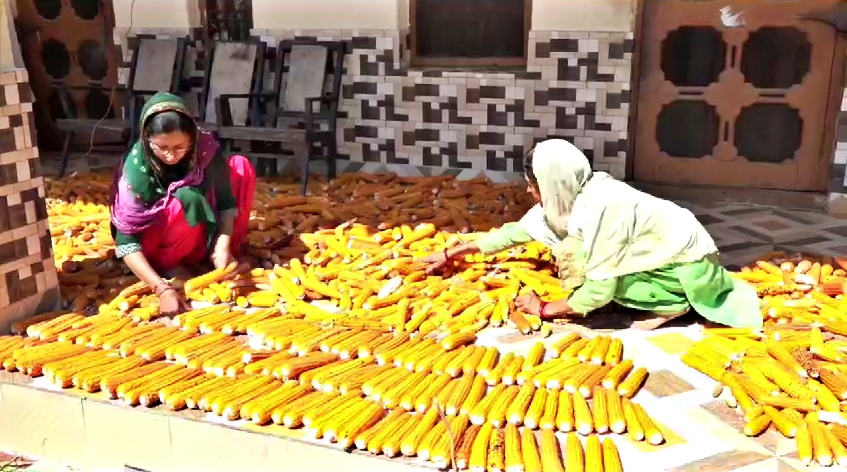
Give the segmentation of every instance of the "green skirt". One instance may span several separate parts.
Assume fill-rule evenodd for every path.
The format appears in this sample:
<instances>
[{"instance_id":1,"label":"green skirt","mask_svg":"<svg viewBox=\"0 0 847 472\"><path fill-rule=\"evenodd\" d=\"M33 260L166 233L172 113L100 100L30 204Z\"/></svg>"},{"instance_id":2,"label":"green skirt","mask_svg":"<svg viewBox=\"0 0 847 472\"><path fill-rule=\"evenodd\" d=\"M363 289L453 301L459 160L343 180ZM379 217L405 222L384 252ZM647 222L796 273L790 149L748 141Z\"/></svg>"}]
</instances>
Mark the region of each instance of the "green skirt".
<instances>
[{"instance_id":1,"label":"green skirt","mask_svg":"<svg viewBox=\"0 0 847 472\"><path fill-rule=\"evenodd\" d=\"M708 320L728 326L740 328L761 328L763 324L758 296L753 288L744 282L733 278L725 268L720 265L715 254L694 263L674 264L655 270L619 277L613 300L622 306L669 315L679 313L691 308Z\"/></svg>"}]
</instances>

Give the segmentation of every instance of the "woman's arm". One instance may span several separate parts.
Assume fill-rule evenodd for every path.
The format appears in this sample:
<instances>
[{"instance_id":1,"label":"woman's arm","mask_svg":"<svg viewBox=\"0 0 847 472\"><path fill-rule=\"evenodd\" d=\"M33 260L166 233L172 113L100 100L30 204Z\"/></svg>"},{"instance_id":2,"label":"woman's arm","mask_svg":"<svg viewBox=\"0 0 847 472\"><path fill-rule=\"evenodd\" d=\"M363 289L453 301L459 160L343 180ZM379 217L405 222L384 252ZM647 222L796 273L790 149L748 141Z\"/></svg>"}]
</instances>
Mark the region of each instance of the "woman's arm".
<instances>
[{"instance_id":1,"label":"woman's arm","mask_svg":"<svg viewBox=\"0 0 847 472\"><path fill-rule=\"evenodd\" d=\"M590 312L606 305L612 301L617 288L618 280L616 277L599 281L587 279L568 299L564 300L567 307L571 310L570 314L580 314L584 315ZM555 308L551 302L547 308L547 312Z\"/></svg>"},{"instance_id":2,"label":"woman's arm","mask_svg":"<svg viewBox=\"0 0 847 472\"><path fill-rule=\"evenodd\" d=\"M512 222L504 225L498 229L480 236L475 242L462 245L454 249L462 248L465 252L457 255L466 254L474 252L481 252L484 254L491 254L499 252L506 249L530 242L534 239L527 232L521 223L517 222Z\"/></svg>"},{"instance_id":3,"label":"woman's arm","mask_svg":"<svg viewBox=\"0 0 847 472\"><path fill-rule=\"evenodd\" d=\"M150 264L142 252L139 251L126 255L123 259L128 268L142 281L155 290L156 288L161 286L166 283Z\"/></svg>"}]
</instances>

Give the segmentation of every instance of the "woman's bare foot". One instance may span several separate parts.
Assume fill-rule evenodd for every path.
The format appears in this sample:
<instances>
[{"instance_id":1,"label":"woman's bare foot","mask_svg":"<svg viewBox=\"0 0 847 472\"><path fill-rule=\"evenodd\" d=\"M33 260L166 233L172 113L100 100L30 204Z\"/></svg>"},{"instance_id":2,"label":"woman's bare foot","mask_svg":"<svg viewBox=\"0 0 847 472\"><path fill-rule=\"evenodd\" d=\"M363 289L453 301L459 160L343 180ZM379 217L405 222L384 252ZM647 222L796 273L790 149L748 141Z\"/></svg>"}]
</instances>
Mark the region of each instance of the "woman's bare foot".
<instances>
[{"instance_id":1,"label":"woman's bare foot","mask_svg":"<svg viewBox=\"0 0 847 472\"><path fill-rule=\"evenodd\" d=\"M666 314L650 313L637 315L632 318L633 321L630 327L640 330L647 331L654 330L677 318L683 316L689 312L691 308L688 308L680 312L672 314Z\"/></svg>"}]
</instances>

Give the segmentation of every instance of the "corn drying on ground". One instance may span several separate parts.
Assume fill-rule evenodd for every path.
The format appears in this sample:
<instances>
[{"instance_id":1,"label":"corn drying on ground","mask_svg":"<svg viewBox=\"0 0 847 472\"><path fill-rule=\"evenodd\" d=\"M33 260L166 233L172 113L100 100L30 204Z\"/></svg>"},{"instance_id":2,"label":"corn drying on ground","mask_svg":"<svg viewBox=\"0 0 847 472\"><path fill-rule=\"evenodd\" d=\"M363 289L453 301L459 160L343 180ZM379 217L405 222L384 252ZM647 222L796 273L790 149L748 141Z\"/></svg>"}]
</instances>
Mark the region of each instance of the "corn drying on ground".
<instances>
[{"instance_id":1,"label":"corn drying on ground","mask_svg":"<svg viewBox=\"0 0 847 472\"><path fill-rule=\"evenodd\" d=\"M159 323L155 296L113 260L106 202L110 181L107 176L87 175L47 183L48 206L59 277L68 312L46 314L15 327L27 336L0 338L0 360L4 369L46 379L61 387L104 393L131 406L165 406L172 409L198 408L229 419L306 428L312 437L387 456L415 456L442 466L453 465L474 470L561 470L566 460L573 470L621 470L615 443L598 439L595 434L627 434L634 440L662 444L662 433L634 398L648 373L625 358L621 341L604 335L589 339L576 334L535 346L524 356L475 345L476 333L485 327L509 324L523 333L551 334L540 319L514 311L512 299L530 289L548 300L564 297L546 250L536 243L489 257L466 257L440 276L426 276L417 258L474 236L461 234L486 230L519 218L532 203L523 186L495 185L482 181L457 181L443 177L411 179L353 174L343 176L320 190L321 197L296 197L297 184L260 182L248 247L257 264L250 273L235 275L233 266L178 283L200 308ZM570 434L566 454L562 454L554 431ZM586 437L584 449L576 436Z\"/></svg>"},{"instance_id":2,"label":"corn drying on ground","mask_svg":"<svg viewBox=\"0 0 847 472\"><path fill-rule=\"evenodd\" d=\"M847 345L847 301L844 297L846 260L836 258L776 253L764 256L735 275L755 286L762 299L762 313L767 325L760 331L720 328L706 329L704 339L693 346L682 358L685 363L717 381L715 395L719 396L724 389L727 407L737 408L747 423L743 433L755 437L771 427L786 437L795 439L800 460L807 465L814 462L822 466L837 465L847 468L847 404Z\"/></svg>"}]
</instances>

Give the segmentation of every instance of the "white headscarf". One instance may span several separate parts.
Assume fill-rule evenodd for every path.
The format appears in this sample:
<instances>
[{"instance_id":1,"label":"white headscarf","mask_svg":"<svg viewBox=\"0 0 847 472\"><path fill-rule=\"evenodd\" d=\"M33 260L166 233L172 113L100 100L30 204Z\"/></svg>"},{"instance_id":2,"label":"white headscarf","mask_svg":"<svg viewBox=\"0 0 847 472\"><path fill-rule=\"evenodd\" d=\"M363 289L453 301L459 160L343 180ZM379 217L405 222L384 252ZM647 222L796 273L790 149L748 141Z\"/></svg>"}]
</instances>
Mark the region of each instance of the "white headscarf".
<instances>
[{"instance_id":1,"label":"white headscarf","mask_svg":"<svg viewBox=\"0 0 847 472\"><path fill-rule=\"evenodd\" d=\"M588 279L601 280L657 269L673 263L695 262L717 251L714 241L691 212L669 201L660 199L639 191L603 172L593 172L589 162L582 152L565 140L553 139L538 144L533 153L532 168L541 198L541 204L528 212L521 222L532 237L550 246L558 259L565 258L565 264L575 265L570 272L577 270Z\"/></svg>"}]
</instances>

